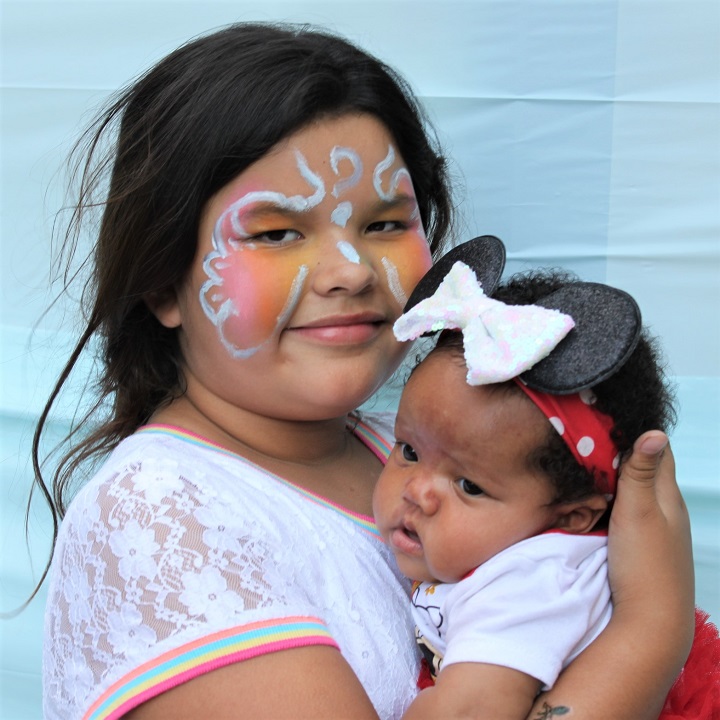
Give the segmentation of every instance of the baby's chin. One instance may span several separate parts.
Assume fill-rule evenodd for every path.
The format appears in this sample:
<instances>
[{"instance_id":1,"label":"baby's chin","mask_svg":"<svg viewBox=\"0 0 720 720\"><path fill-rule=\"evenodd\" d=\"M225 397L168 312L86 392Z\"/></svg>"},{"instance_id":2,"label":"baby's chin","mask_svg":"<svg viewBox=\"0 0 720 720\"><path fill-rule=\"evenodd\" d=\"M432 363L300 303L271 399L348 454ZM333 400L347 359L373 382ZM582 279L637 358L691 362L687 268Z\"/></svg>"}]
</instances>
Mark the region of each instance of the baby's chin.
<instances>
[{"instance_id":1,"label":"baby's chin","mask_svg":"<svg viewBox=\"0 0 720 720\"><path fill-rule=\"evenodd\" d=\"M396 555L396 560L401 573L414 582L441 583L444 581L439 580L426 568L421 567L417 561L413 561L404 556Z\"/></svg>"}]
</instances>

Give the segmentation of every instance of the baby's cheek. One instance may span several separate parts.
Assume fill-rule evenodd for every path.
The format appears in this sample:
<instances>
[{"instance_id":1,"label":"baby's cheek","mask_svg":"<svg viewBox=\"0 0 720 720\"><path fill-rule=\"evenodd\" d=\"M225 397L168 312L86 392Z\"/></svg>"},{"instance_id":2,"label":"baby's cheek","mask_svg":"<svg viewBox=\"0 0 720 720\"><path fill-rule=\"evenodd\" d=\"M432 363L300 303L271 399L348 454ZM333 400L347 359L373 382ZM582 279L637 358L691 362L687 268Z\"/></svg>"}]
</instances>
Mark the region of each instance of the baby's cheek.
<instances>
[{"instance_id":1,"label":"baby's cheek","mask_svg":"<svg viewBox=\"0 0 720 720\"><path fill-rule=\"evenodd\" d=\"M249 250L233 253L227 260L227 267L220 271L225 296L232 302L233 312L229 314L223 326L224 337L237 349L248 349L258 346L270 338L276 329L278 319L286 308L299 267L297 262L286 262L277 253Z\"/></svg>"}]
</instances>

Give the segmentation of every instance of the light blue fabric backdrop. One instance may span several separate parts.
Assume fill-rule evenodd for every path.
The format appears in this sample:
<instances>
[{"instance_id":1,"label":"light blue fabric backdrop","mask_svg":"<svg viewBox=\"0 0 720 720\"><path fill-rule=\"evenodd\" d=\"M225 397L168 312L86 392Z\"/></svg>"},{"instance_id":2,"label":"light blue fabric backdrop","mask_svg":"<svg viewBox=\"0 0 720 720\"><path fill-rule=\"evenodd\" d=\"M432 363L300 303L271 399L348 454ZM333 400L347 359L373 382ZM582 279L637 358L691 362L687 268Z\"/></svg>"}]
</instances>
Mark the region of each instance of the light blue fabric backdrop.
<instances>
[{"instance_id":1,"label":"light blue fabric backdrop","mask_svg":"<svg viewBox=\"0 0 720 720\"><path fill-rule=\"evenodd\" d=\"M64 359L76 322L73 307L63 302L41 317L49 301L50 238L55 213L63 202L62 161L80 128L108 94L189 37L235 20L286 20L319 23L346 34L403 71L428 107L453 164L464 221L459 240L485 233L500 235L509 247L509 272L531 265L565 265L585 277L623 287L637 298L647 323L663 338L681 402L680 424L673 436L681 483L692 513L699 604L720 617L720 190L720 3L715 0L464 0L348 0L265 2L194 0L57 0L45 2L2 1L2 171L1 261L0 530L0 610L8 611L28 594L44 562L50 535L48 518L39 502L30 513L29 553L23 531L24 504L31 477L29 450L32 424ZM18 618L1 621L0 718L40 718L40 657L43 594ZM68 402L55 418L60 432L72 405ZM392 392L377 402L392 402Z\"/></svg>"}]
</instances>

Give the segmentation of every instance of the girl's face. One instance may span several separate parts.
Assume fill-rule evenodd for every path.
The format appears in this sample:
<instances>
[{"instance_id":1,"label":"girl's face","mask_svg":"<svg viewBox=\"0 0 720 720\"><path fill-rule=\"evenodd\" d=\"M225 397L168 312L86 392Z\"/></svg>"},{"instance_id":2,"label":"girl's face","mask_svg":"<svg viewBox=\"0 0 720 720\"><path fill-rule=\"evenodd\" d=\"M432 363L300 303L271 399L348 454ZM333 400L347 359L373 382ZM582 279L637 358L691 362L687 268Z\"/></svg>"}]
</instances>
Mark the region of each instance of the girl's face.
<instances>
[{"instance_id":1,"label":"girl's face","mask_svg":"<svg viewBox=\"0 0 720 720\"><path fill-rule=\"evenodd\" d=\"M410 177L386 127L369 115L348 115L317 122L288 137L218 192L205 206L201 220L198 252L189 277L177 294L177 301L156 312L162 323L179 327L186 375L198 379L203 390L232 405L286 419L322 419L342 415L360 404L382 384L398 365L405 350L393 337L392 326L418 280L430 266L431 260Z\"/></svg>"},{"instance_id":2,"label":"girl's face","mask_svg":"<svg viewBox=\"0 0 720 720\"><path fill-rule=\"evenodd\" d=\"M550 481L529 466L529 453L547 440L548 422L539 409L524 395L468 385L463 361L449 351L431 354L412 374L403 393L396 422L396 444L376 486L373 503L377 527L395 554L401 571L413 580L455 582L499 552L520 541L554 526L562 514L562 507L553 503L554 492Z\"/></svg>"}]
</instances>

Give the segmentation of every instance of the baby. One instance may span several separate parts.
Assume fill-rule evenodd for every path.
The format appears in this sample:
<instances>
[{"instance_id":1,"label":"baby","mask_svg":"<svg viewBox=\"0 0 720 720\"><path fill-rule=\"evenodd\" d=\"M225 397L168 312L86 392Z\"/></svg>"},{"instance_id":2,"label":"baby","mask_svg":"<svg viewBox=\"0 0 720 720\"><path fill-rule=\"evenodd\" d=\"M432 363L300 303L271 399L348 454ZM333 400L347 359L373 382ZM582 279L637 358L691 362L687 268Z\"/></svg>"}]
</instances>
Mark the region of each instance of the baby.
<instances>
[{"instance_id":1,"label":"baby","mask_svg":"<svg viewBox=\"0 0 720 720\"><path fill-rule=\"evenodd\" d=\"M417 635L430 675L406 717L470 715L497 718L524 718L538 692L551 687L562 669L601 633L612 613L606 566L607 523L620 462L638 436L650 429L667 429L674 419L672 402L653 343L643 334L638 307L628 294L601 284L583 283L565 272L539 272L516 276L495 291L505 252L499 240L487 237L460 246L422 282L406 309L394 328L402 341L443 329L436 347L412 372L401 398L395 428L396 444L375 489L374 504L377 525L404 574L414 580L412 599ZM455 258L474 264L493 300L486 296L471 267Z\"/></svg>"}]
</instances>

